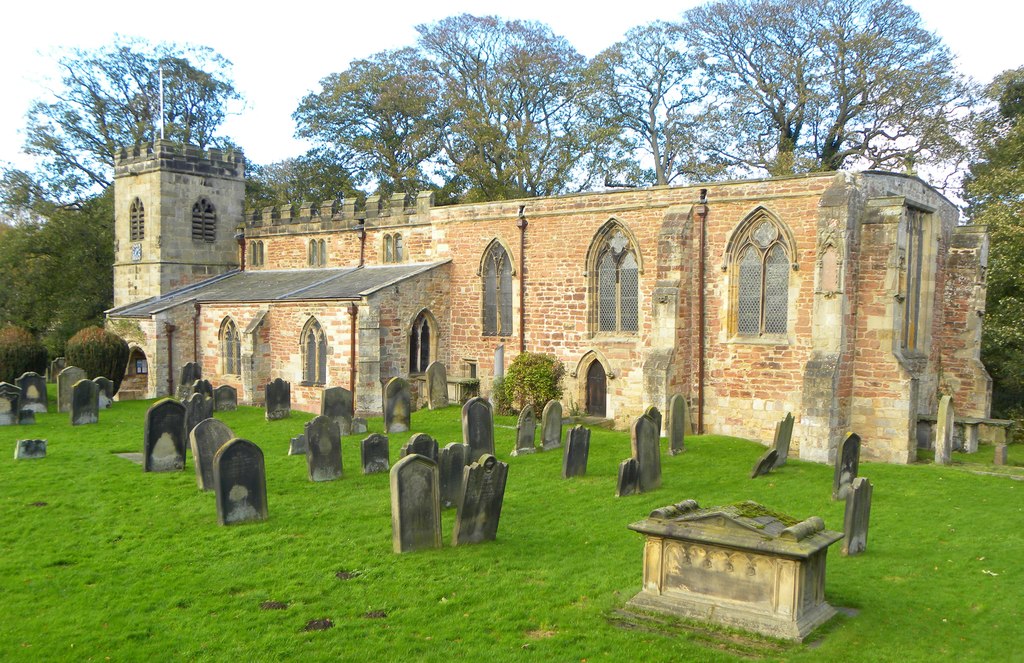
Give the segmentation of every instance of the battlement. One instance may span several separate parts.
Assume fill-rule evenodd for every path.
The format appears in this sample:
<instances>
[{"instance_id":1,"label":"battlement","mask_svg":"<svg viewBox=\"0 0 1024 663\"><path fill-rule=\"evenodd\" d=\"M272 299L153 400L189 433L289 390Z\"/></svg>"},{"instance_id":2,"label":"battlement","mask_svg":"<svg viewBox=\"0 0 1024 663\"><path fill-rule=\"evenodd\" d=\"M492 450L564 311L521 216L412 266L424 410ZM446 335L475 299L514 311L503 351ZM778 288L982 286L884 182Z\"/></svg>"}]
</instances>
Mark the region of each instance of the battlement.
<instances>
[{"instance_id":1,"label":"battlement","mask_svg":"<svg viewBox=\"0 0 1024 663\"><path fill-rule=\"evenodd\" d=\"M140 144L129 148L124 146L115 157L115 178L130 175L135 175L159 169L182 173L238 179L244 178L245 157L241 151L232 149L224 150L213 148L205 150L193 145L180 145L167 140L158 140L151 143Z\"/></svg>"},{"instance_id":2,"label":"battlement","mask_svg":"<svg viewBox=\"0 0 1024 663\"><path fill-rule=\"evenodd\" d=\"M353 228L357 226L370 227L410 223L413 217L420 215L427 216L434 203L434 195L431 190L414 194L397 194L390 197L377 195L369 196L364 202L356 199L317 202L310 202L246 210L244 217L246 228L255 231L251 236L262 234L275 227L312 224L318 225L324 230ZM283 228L275 232L288 232Z\"/></svg>"}]
</instances>

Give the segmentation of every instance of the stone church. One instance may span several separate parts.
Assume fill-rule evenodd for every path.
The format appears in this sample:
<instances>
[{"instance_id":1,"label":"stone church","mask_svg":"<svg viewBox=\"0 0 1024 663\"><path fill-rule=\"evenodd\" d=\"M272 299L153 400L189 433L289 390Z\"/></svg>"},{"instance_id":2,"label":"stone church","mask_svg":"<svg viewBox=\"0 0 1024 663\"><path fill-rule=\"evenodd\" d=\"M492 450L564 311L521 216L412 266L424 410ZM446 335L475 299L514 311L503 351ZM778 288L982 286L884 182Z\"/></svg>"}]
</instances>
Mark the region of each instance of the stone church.
<instances>
[{"instance_id":1,"label":"stone church","mask_svg":"<svg viewBox=\"0 0 1024 663\"><path fill-rule=\"evenodd\" d=\"M563 402L566 410L606 417L624 427L650 404L663 409L672 393L684 394L699 430L768 442L786 411L797 417L792 442L802 459L827 462L848 430L860 434L865 458L905 464L915 458L918 417L934 414L939 395L952 394L959 415L987 417L992 384L979 358L988 240L984 227L958 224L958 209L917 177L879 172L844 172L435 207L430 193L350 201L244 211L244 157L238 154L161 142L122 151L115 168L115 307L108 312L108 326L128 339L133 351L121 398L173 395L180 366L196 360L212 383L235 385L241 402L261 404L264 384L278 376L292 383L293 407L316 411L324 386L343 386L354 391L357 414L380 413L382 383L396 375L417 381L431 361L443 362L453 383L478 382L483 393L520 351L554 354L566 367Z\"/></svg>"}]
</instances>

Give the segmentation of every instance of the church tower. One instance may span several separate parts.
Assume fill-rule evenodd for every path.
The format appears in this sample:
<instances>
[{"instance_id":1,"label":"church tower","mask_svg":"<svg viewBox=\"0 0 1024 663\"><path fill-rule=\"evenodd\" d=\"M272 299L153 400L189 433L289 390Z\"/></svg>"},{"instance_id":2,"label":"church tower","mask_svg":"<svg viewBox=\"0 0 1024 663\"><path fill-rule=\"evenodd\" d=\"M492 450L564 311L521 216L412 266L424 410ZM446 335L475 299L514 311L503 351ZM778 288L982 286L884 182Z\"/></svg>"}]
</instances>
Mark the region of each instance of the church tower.
<instances>
[{"instance_id":1,"label":"church tower","mask_svg":"<svg viewBox=\"0 0 1024 663\"><path fill-rule=\"evenodd\" d=\"M244 156L237 151L203 150L191 145L181 146L162 139L153 143L122 150L115 162L115 232L114 307L162 295L176 288L196 282L238 267L238 242L235 237L236 228L242 222L244 199Z\"/></svg>"}]
</instances>

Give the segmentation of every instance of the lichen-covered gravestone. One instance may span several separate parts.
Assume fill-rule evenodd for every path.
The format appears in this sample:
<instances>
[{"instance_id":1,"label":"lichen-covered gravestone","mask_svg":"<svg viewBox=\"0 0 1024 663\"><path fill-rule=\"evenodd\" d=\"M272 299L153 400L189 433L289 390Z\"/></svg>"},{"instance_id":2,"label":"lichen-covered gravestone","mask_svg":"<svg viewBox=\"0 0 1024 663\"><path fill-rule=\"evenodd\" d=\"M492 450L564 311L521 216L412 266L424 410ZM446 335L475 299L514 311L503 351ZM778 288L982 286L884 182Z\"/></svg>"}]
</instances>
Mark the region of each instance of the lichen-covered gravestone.
<instances>
[{"instance_id":1,"label":"lichen-covered gravestone","mask_svg":"<svg viewBox=\"0 0 1024 663\"><path fill-rule=\"evenodd\" d=\"M400 458L413 454L417 454L429 458L433 461L437 462L439 445L435 439L424 433L418 433L413 435L407 443L400 448Z\"/></svg>"},{"instance_id":2,"label":"lichen-covered gravestone","mask_svg":"<svg viewBox=\"0 0 1024 663\"><path fill-rule=\"evenodd\" d=\"M363 474L368 474L388 472L390 468L389 453L389 437L378 433L374 433L363 439L360 445L362 470Z\"/></svg>"},{"instance_id":3,"label":"lichen-covered gravestone","mask_svg":"<svg viewBox=\"0 0 1024 663\"><path fill-rule=\"evenodd\" d=\"M541 433L542 445L542 450L548 450L557 448L561 445L562 425L562 407L560 402L553 400L546 404L542 413Z\"/></svg>"},{"instance_id":4,"label":"lichen-covered gravestone","mask_svg":"<svg viewBox=\"0 0 1024 663\"><path fill-rule=\"evenodd\" d=\"M934 459L936 464L946 465L950 463L953 446L954 430L954 410L951 396L947 395L942 396L939 402L934 449Z\"/></svg>"},{"instance_id":5,"label":"lichen-covered gravestone","mask_svg":"<svg viewBox=\"0 0 1024 663\"><path fill-rule=\"evenodd\" d=\"M184 405L173 399L165 398L152 405L146 413L144 432L143 467L144 472L154 472L175 471L184 469L186 437L186 423L187 415Z\"/></svg>"},{"instance_id":6,"label":"lichen-covered gravestone","mask_svg":"<svg viewBox=\"0 0 1024 663\"><path fill-rule=\"evenodd\" d=\"M432 410L447 407L449 403L446 368L441 362L436 361L427 366L426 373L426 382L428 407Z\"/></svg>"},{"instance_id":7,"label":"lichen-covered gravestone","mask_svg":"<svg viewBox=\"0 0 1024 663\"><path fill-rule=\"evenodd\" d=\"M462 408L462 420L463 442L470 448L470 462L475 461L485 454L494 454L494 430L492 409L485 399L475 397L468 400Z\"/></svg>"},{"instance_id":8,"label":"lichen-covered gravestone","mask_svg":"<svg viewBox=\"0 0 1024 663\"><path fill-rule=\"evenodd\" d=\"M499 461L492 455L486 454L477 461L464 468L464 475L457 512L452 534L452 546L494 540L497 532L503 501L508 472L508 464Z\"/></svg>"},{"instance_id":9,"label":"lichen-covered gravestone","mask_svg":"<svg viewBox=\"0 0 1024 663\"><path fill-rule=\"evenodd\" d=\"M467 445L458 443L450 443L439 452L438 463L440 488L439 489L442 506L447 508L455 505L461 493L463 478L463 471L469 460L469 449Z\"/></svg>"},{"instance_id":10,"label":"lichen-covered gravestone","mask_svg":"<svg viewBox=\"0 0 1024 663\"><path fill-rule=\"evenodd\" d=\"M222 385L213 390L214 411L233 411L237 409L237 391L233 386L227 385Z\"/></svg>"},{"instance_id":11,"label":"lichen-covered gravestone","mask_svg":"<svg viewBox=\"0 0 1024 663\"><path fill-rule=\"evenodd\" d=\"M214 490L215 485L214 478L213 463L216 452L225 444L235 436L229 427L221 421L212 418L208 418L198 423L189 433L189 441L195 467L197 485L200 490L207 491Z\"/></svg>"},{"instance_id":12,"label":"lichen-covered gravestone","mask_svg":"<svg viewBox=\"0 0 1024 663\"><path fill-rule=\"evenodd\" d=\"M398 377L393 377L385 384L383 395L384 417L385 433L392 433L405 432L410 430L412 405L410 387L407 381Z\"/></svg>"},{"instance_id":13,"label":"lichen-covered gravestone","mask_svg":"<svg viewBox=\"0 0 1024 663\"><path fill-rule=\"evenodd\" d=\"M793 413L787 413L783 420L777 424L773 447L777 454L774 467L780 467L786 464L791 443L794 421Z\"/></svg>"},{"instance_id":14,"label":"lichen-covered gravestone","mask_svg":"<svg viewBox=\"0 0 1024 663\"><path fill-rule=\"evenodd\" d=\"M114 394L114 383L108 378L104 376L99 376L93 379L99 388L98 397L98 405L100 409L108 409L112 406Z\"/></svg>"},{"instance_id":15,"label":"lichen-covered gravestone","mask_svg":"<svg viewBox=\"0 0 1024 663\"><path fill-rule=\"evenodd\" d=\"M234 438L220 447L214 456L213 467L218 519L219 524L226 525L267 520L268 512L264 457L260 447L248 440L240 438Z\"/></svg>"},{"instance_id":16,"label":"lichen-covered gravestone","mask_svg":"<svg viewBox=\"0 0 1024 663\"><path fill-rule=\"evenodd\" d=\"M321 397L321 415L330 418L338 424L342 436L351 434L353 413L353 396L351 391L342 387L331 387L323 390Z\"/></svg>"},{"instance_id":17,"label":"lichen-covered gravestone","mask_svg":"<svg viewBox=\"0 0 1024 663\"><path fill-rule=\"evenodd\" d=\"M4 382L0 382L0 426L13 425L19 424L20 410L21 391L17 386Z\"/></svg>"},{"instance_id":18,"label":"lichen-covered gravestone","mask_svg":"<svg viewBox=\"0 0 1024 663\"><path fill-rule=\"evenodd\" d=\"M669 401L666 422L666 432L669 439L669 455L677 455L683 453L685 449L685 442L687 418L687 405L684 397L680 394L674 394Z\"/></svg>"},{"instance_id":19,"label":"lichen-covered gravestone","mask_svg":"<svg viewBox=\"0 0 1024 663\"><path fill-rule=\"evenodd\" d=\"M511 453L512 456L518 456L536 453L536 445L535 441L537 424L533 406L528 404L523 407L518 417L516 429L516 447Z\"/></svg>"},{"instance_id":20,"label":"lichen-covered gravestone","mask_svg":"<svg viewBox=\"0 0 1024 663\"><path fill-rule=\"evenodd\" d=\"M413 454L400 459L390 470L391 513L394 552L401 553L423 549L441 547L441 515L438 470L435 462L423 456Z\"/></svg>"},{"instance_id":21,"label":"lichen-covered gravestone","mask_svg":"<svg viewBox=\"0 0 1024 663\"><path fill-rule=\"evenodd\" d=\"M197 379L192 384L192 393L199 393L212 398L213 396L213 389L212 384L209 380L203 379Z\"/></svg>"},{"instance_id":22,"label":"lichen-covered gravestone","mask_svg":"<svg viewBox=\"0 0 1024 663\"><path fill-rule=\"evenodd\" d=\"M17 440L14 459L38 459L46 457L47 445L47 440L41 439L29 439L25 440Z\"/></svg>"},{"instance_id":23,"label":"lichen-covered gravestone","mask_svg":"<svg viewBox=\"0 0 1024 663\"><path fill-rule=\"evenodd\" d=\"M562 478L566 479L586 474L588 460L590 439L590 430L578 425L570 428L566 434L566 440L563 457Z\"/></svg>"},{"instance_id":24,"label":"lichen-covered gravestone","mask_svg":"<svg viewBox=\"0 0 1024 663\"><path fill-rule=\"evenodd\" d=\"M76 383L72 389L72 399L70 417L70 422L72 426L94 424L98 423L99 398L100 388L93 380L83 379Z\"/></svg>"},{"instance_id":25,"label":"lichen-covered gravestone","mask_svg":"<svg viewBox=\"0 0 1024 663\"><path fill-rule=\"evenodd\" d=\"M178 401L183 401L192 393L194 382L202 377L201 370L201 366L195 362L188 362L180 368L177 395Z\"/></svg>"},{"instance_id":26,"label":"lichen-covered gravestone","mask_svg":"<svg viewBox=\"0 0 1024 663\"><path fill-rule=\"evenodd\" d=\"M290 384L279 377L265 385L265 417L268 421L284 419L290 416Z\"/></svg>"},{"instance_id":27,"label":"lichen-covered gravestone","mask_svg":"<svg viewBox=\"0 0 1024 663\"><path fill-rule=\"evenodd\" d=\"M305 456L307 447L304 433L293 437L290 440L288 455L300 455Z\"/></svg>"},{"instance_id":28,"label":"lichen-covered gravestone","mask_svg":"<svg viewBox=\"0 0 1024 663\"><path fill-rule=\"evenodd\" d=\"M631 457L621 462L618 469L616 493L616 497L621 497L640 493L640 473L639 464L636 458Z\"/></svg>"},{"instance_id":29,"label":"lichen-covered gravestone","mask_svg":"<svg viewBox=\"0 0 1024 663\"><path fill-rule=\"evenodd\" d=\"M48 409L46 385L46 381L44 377L34 372L25 372L16 380L16 384L21 390L21 396L20 411L29 411L40 414L47 413Z\"/></svg>"},{"instance_id":30,"label":"lichen-covered gravestone","mask_svg":"<svg viewBox=\"0 0 1024 663\"><path fill-rule=\"evenodd\" d=\"M71 410L71 398L73 386L79 381L87 378L86 372L81 368L73 366L69 366L62 370L57 377L57 393L58 412L63 413L69 413Z\"/></svg>"},{"instance_id":31,"label":"lichen-covered gravestone","mask_svg":"<svg viewBox=\"0 0 1024 663\"><path fill-rule=\"evenodd\" d=\"M866 550L866 546L873 488L872 484L864 477L859 477L854 480L846 498L846 502L844 518L844 537L841 554L850 556L858 554Z\"/></svg>"},{"instance_id":32,"label":"lichen-covered gravestone","mask_svg":"<svg viewBox=\"0 0 1024 663\"><path fill-rule=\"evenodd\" d=\"M314 482L329 481L339 478L342 474L342 455L340 439L340 429L334 421L321 415L314 418L305 424L306 454L309 480Z\"/></svg>"},{"instance_id":33,"label":"lichen-covered gravestone","mask_svg":"<svg viewBox=\"0 0 1024 663\"><path fill-rule=\"evenodd\" d=\"M663 419L662 414L658 408L652 405L645 410L645 415L651 418L651 419L655 425L655 429L659 438L662 436L662 423Z\"/></svg>"},{"instance_id":34,"label":"lichen-covered gravestone","mask_svg":"<svg viewBox=\"0 0 1024 663\"><path fill-rule=\"evenodd\" d=\"M661 470L660 443L656 423L646 414L635 420L631 430L631 442L632 456L637 460L639 467L639 484L640 492L648 492L661 486Z\"/></svg>"},{"instance_id":35,"label":"lichen-covered gravestone","mask_svg":"<svg viewBox=\"0 0 1024 663\"><path fill-rule=\"evenodd\" d=\"M752 479L767 474L777 466L779 453L775 448L771 448L764 453L755 464L750 475Z\"/></svg>"},{"instance_id":36,"label":"lichen-covered gravestone","mask_svg":"<svg viewBox=\"0 0 1024 663\"><path fill-rule=\"evenodd\" d=\"M202 421L213 417L214 407L213 398L199 392L195 392L184 403L187 413L186 428L189 432Z\"/></svg>"},{"instance_id":37,"label":"lichen-covered gravestone","mask_svg":"<svg viewBox=\"0 0 1024 663\"><path fill-rule=\"evenodd\" d=\"M860 437L851 432L841 443L837 451L835 463L832 500L844 499L859 471L859 460L861 441Z\"/></svg>"}]
</instances>

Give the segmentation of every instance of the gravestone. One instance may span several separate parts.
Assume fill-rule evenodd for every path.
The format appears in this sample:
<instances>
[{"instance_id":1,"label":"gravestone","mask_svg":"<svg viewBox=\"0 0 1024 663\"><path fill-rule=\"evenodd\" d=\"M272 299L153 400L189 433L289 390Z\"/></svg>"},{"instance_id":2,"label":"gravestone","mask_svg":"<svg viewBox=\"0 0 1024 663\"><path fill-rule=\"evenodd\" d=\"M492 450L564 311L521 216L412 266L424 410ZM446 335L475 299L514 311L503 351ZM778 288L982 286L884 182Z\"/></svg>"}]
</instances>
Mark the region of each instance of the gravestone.
<instances>
[{"instance_id":1,"label":"gravestone","mask_svg":"<svg viewBox=\"0 0 1024 663\"><path fill-rule=\"evenodd\" d=\"M448 390L446 368L441 362L435 361L428 365L426 372L426 382L428 407L432 410L447 407L449 403L448 396Z\"/></svg>"},{"instance_id":2,"label":"gravestone","mask_svg":"<svg viewBox=\"0 0 1024 663\"><path fill-rule=\"evenodd\" d=\"M659 438L662 436L662 414L658 408L652 405L647 408L644 414L650 417L655 424L657 433Z\"/></svg>"},{"instance_id":3,"label":"gravestone","mask_svg":"<svg viewBox=\"0 0 1024 663\"><path fill-rule=\"evenodd\" d=\"M866 550L866 546L873 488L872 484L865 477L858 477L854 480L846 498L844 521L844 536L841 554L850 556L858 554Z\"/></svg>"},{"instance_id":4,"label":"gravestone","mask_svg":"<svg viewBox=\"0 0 1024 663\"><path fill-rule=\"evenodd\" d=\"M114 383L108 378L104 376L99 376L93 379L99 388L98 397L98 407L101 409L108 409L112 406L114 394Z\"/></svg>"},{"instance_id":5,"label":"gravestone","mask_svg":"<svg viewBox=\"0 0 1024 663\"><path fill-rule=\"evenodd\" d=\"M98 423L99 396L100 388L93 380L83 379L74 385L72 391L72 405L70 415L70 422L72 426L94 424Z\"/></svg>"},{"instance_id":6,"label":"gravestone","mask_svg":"<svg viewBox=\"0 0 1024 663\"><path fill-rule=\"evenodd\" d=\"M368 427L367 422L365 418L358 417L354 417L352 421L351 430L351 434L362 434L368 432Z\"/></svg>"},{"instance_id":7,"label":"gravestone","mask_svg":"<svg viewBox=\"0 0 1024 663\"><path fill-rule=\"evenodd\" d=\"M631 442L632 456L637 460L639 467L639 484L640 492L647 492L658 488L661 484L661 473L660 442L655 422L646 414L635 420L631 430Z\"/></svg>"},{"instance_id":8,"label":"gravestone","mask_svg":"<svg viewBox=\"0 0 1024 663\"><path fill-rule=\"evenodd\" d=\"M197 379L192 384L191 393L199 393L212 398L214 390L210 381L205 379Z\"/></svg>"},{"instance_id":9,"label":"gravestone","mask_svg":"<svg viewBox=\"0 0 1024 663\"><path fill-rule=\"evenodd\" d=\"M330 418L338 424L342 436L351 434L353 413L353 395L351 391L342 387L331 387L323 390L321 397L321 415Z\"/></svg>"},{"instance_id":10,"label":"gravestone","mask_svg":"<svg viewBox=\"0 0 1024 663\"><path fill-rule=\"evenodd\" d=\"M509 464L498 461L492 454L485 454L479 460L464 468L463 483L457 505L457 512L452 534L452 546L495 540L503 502Z\"/></svg>"},{"instance_id":11,"label":"gravestone","mask_svg":"<svg viewBox=\"0 0 1024 663\"><path fill-rule=\"evenodd\" d=\"M563 456L562 475L563 479L579 476L584 476L586 473L588 460L590 439L590 430L578 425L572 427L567 431L565 447Z\"/></svg>"},{"instance_id":12,"label":"gravestone","mask_svg":"<svg viewBox=\"0 0 1024 663\"><path fill-rule=\"evenodd\" d=\"M1007 465L1008 460L1007 445L1005 444L995 444L993 464L997 466L1003 466Z\"/></svg>"},{"instance_id":13,"label":"gravestone","mask_svg":"<svg viewBox=\"0 0 1024 663\"><path fill-rule=\"evenodd\" d=\"M466 444L450 443L439 452L438 462L439 478L439 488L441 503L444 508L454 506L457 502L461 493L463 482L463 471L469 461L469 448Z\"/></svg>"},{"instance_id":14,"label":"gravestone","mask_svg":"<svg viewBox=\"0 0 1024 663\"><path fill-rule=\"evenodd\" d=\"M197 485L200 490L207 491L215 490L214 470L214 458L217 452L222 446L235 437L230 428L221 421L212 418L208 418L199 422L189 433L189 443L192 453L196 476Z\"/></svg>"},{"instance_id":15,"label":"gravestone","mask_svg":"<svg viewBox=\"0 0 1024 663\"><path fill-rule=\"evenodd\" d=\"M616 498L640 493L640 471L639 464L636 458L631 457L621 462L618 469L616 494Z\"/></svg>"},{"instance_id":16,"label":"gravestone","mask_svg":"<svg viewBox=\"0 0 1024 663\"><path fill-rule=\"evenodd\" d=\"M545 405L542 415L541 430L542 450L548 450L557 448L561 445L562 425L562 407L560 401L552 400Z\"/></svg>"},{"instance_id":17,"label":"gravestone","mask_svg":"<svg viewBox=\"0 0 1024 663\"><path fill-rule=\"evenodd\" d=\"M34 372L25 372L16 380L16 384L21 390L21 394L20 411L30 411L34 413L47 413L48 409L46 382L45 378Z\"/></svg>"},{"instance_id":18,"label":"gravestone","mask_svg":"<svg viewBox=\"0 0 1024 663\"><path fill-rule=\"evenodd\" d=\"M307 448L305 434L300 434L293 437L290 440L288 455L301 455L305 456Z\"/></svg>"},{"instance_id":19,"label":"gravestone","mask_svg":"<svg viewBox=\"0 0 1024 663\"><path fill-rule=\"evenodd\" d=\"M383 401L385 433L392 433L405 432L410 430L412 405L410 387L407 381L399 377L393 377L385 384Z\"/></svg>"},{"instance_id":20,"label":"gravestone","mask_svg":"<svg viewBox=\"0 0 1024 663\"><path fill-rule=\"evenodd\" d=\"M432 461L437 462L439 445L432 437L424 433L418 433L413 435L407 443L401 447L399 457L401 458L408 455L417 454L431 459Z\"/></svg>"},{"instance_id":21,"label":"gravestone","mask_svg":"<svg viewBox=\"0 0 1024 663\"><path fill-rule=\"evenodd\" d=\"M36 423L35 417L35 413L30 410L25 410L23 409L19 411L18 421L19 425L30 425Z\"/></svg>"},{"instance_id":22,"label":"gravestone","mask_svg":"<svg viewBox=\"0 0 1024 663\"><path fill-rule=\"evenodd\" d=\"M773 445L773 449L777 451L777 456L774 467L780 467L786 464L790 447L794 423L794 418L792 413L787 413L783 420L777 424Z\"/></svg>"},{"instance_id":23,"label":"gravestone","mask_svg":"<svg viewBox=\"0 0 1024 663\"><path fill-rule=\"evenodd\" d=\"M69 413L71 410L71 398L73 385L83 379L87 379L86 373L83 369L73 366L69 366L62 370L57 377L57 400L59 413Z\"/></svg>"},{"instance_id":24,"label":"gravestone","mask_svg":"<svg viewBox=\"0 0 1024 663\"><path fill-rule=\"evenodd\" d=\"M290 416L290 383L280 378L276 379L266 384L265 389L265 417L267 421L278 420L286 418Z\"/></svg>"},{"instance_id":25,"label":"gravestone","mask_svg":"<svg viewBox=\"0 0 1024 663\"><path fill-rule=\"evenodd\" d=\"M50 383L56 383L59 373L66 368L66 359L63 357L58 357L53 360L50 365L47 372L47 381Z\"/></svg>"},{"instance_id":26,"label":"gravestone","mask_svg":"<svg viewBox=\"0 0 1024 663\"><path fill-rule=\"evenodd\" d=\"M177 395L178 400L183 401L192 393L194 382L202 377L201 370L201 366L195 362L188 362L180 368Z\"/></svg>"},{"instance_id":27,"label":"gravestone","mask_svg":"<svg viewBox=\"0 0 1024 663\"><path fill-rule=\"evenodd\" d=\"M428 458L417 454L412 454L400 459L392 468L389 475L390 483L393 551L400 554L425 548L441 548L441 513L439 491L439 480L437 464Z\"/></svg>"},{"instance_id":28,"label":"gravestone","mask_svg":"<svg viewBox=\"0 0 1024 663\"><path fill-rule=\"evenodd\" d=\"M343 469L342 462L342 453L340 439L340 430L336 422L327 417L320 415L305 424L306 454L309 480L314 482L331 481L341 477Z\"/></svg>"},{"instance_id":29,"label":"gravestone","mask_svg":"<svg viewBox=\"0 0 1024 663\"><path fill-rule=\"evenodd\" d=\"M861 440L857 434L850 433L843 441L837 450L835 464L832 500L844 499L859 471L859 459Z\"/></svg>"},{"instance_id":30,"label":"gravestone","mask_svg":"<svg viewBox=\"0 0 1024 663\"><path fill-rule=\"evenodd\" d=\"M202 421L213 417L214 407L213 398L197 392L189 396L184 403L187 412L186 425L186 430L190 431Z\"/></svg>"},{"instance_id":31,"label":"gravestone","mask_svg":"<svg viewBox=\"0 0 1024 663\"><path fill-rule=\"evenodd\" d=\"M473 462L485 454L494 454L494 430L492 410L488 402L478 396L467 400L462 409L462 421L463 443L469 446L470 452L470 462Z\"/></svg>"},{"instance_id":32,"label":"gravestone","mask_svg":"<svg viewBox=\"0 0 1024 663\"><path fill-rule=\"evenodd\" d=\"M535 441L537 424L535 414L532 405L526 404L520 412L517 422L516 431L516 446L510 455L517 456L535 453L536 449Z\"/></svg>"},{"instance_id":33,"label":"gravestone","mask_svg":"<svg viewBox=\"0 0 1024 663\"><path fill-rule=\"evenodd\" d=\"M25 440L17 440L14 457L16 460L25 459L37 459L46 457L47 444L47 440L41 439L29 439Z\"/></svg>"},{"instance_id":34,"label":"gravestone","mask_svg":"<svg viewBox=\"0 0 1024 663\"><path fill-rule=\"evenodd\" d=\"M951 396L947 395L942 396L939 402L934 447L934 460L936 464L945 465L950 464L953 446L954 428L954 410Z\"/></svg>"},{"instance_id":35,"label":"gravestone","mask_svg":"<svg viewBox=\"0 0 1024 663\"><path fill-rule=\"evenodd\" d=\"M216 496L218 519L219 525L226 525L267 520L268 511L264 456L259 446L248 440L240 438L234 438L220 447L213 459L214 488Z\"/></svg>"},{"instance_id":36,"label":"gravestone","mask_svg":"<svg viewBox=\"0 0 1024 663\"><path fill-rule=\"evenodd\" d=\"M687 416L686 412L687 406L686 402L681 394L674 394L669 401L666 420L666 433L669 440L669 454L674 456L683 453L685 449L685 443Z\"/></svg>"},{"instance_id":37,"label":"gravestone","mask_svg":"<svg viewBox=\"0 0 1024 663\"><path fill-rule=\"evenodd\" d=\"M21 390L16 386L12 384L4 382L0 382L0 426L11 425L17 425L20 421L20 412Z\"/></svg>"},{"instance_id":38,"label":"gravestone","mask_svg":"<svg viewBox=\"0 0 1024 663\"><path fill-rule=\"evenodd\" d=\"M184 468L185 454L187 413L184 405L177 401L167 397L151 405L146 414L144 431L143 470L147 472L157 472L181 470Z\"/></svg>"},{"instance_id":39,"label":"gravestone","mask_svg":"<svg viewBox=\"0 0 1024 663\"><path fill-rule=\"evenodd\" d=\"M751 475L751 479L767 474L777 466L779 454L776 448L770 448L758 460L752 470Z\"/></svg>"},{"instance_id":40,"label":"gravestone","mask_svg":"<svg viewBox=\"0 0 1024 663\"><path fill-rule=\"evenodd\" d=\"M389 455L389 440L387 436L378 433L374 433L363 439L360 444L362 470L363 474L368 474L388 472L390 468Z\"/></svg>"},{"instance_id":41,"label":"gravestone","mask_svg":"<svg viewBox=\"0 0 1024 663\"><path fill-rule=\"evenodd\" d=\"M233 386L227 385L221 385L214 389L213 393L214 407L214 411L233 411L237 409L237 391Z\"/></svg>"}]
</instances>

